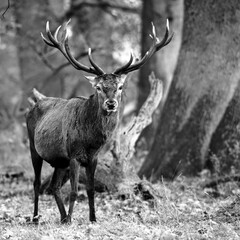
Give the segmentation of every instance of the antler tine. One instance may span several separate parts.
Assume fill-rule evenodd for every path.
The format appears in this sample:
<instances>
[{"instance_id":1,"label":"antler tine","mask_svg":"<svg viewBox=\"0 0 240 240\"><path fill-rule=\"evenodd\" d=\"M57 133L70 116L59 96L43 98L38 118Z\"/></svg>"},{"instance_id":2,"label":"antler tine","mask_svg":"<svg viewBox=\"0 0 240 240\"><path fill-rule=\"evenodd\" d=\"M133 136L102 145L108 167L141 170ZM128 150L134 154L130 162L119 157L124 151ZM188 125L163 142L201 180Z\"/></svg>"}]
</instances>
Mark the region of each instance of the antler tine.
<instances>
[{"instance_id":1,"label":"antler tine","mask_svg":"<svg viewBox=\"0 0 240 240\"><path fill-rule=\"evenodd\" d=\"M125 69L126 71L131 64L132 64L133 60L133 55L131 51L130 56L130 58L128 62L126 64L119 68L114 71L114 74L118 74L122 72L124 72Z\"/></svg>"},{"instance_id":2,"label":"antler tine","mask_svg":"<svg viewBox=\"0 0 240 240\"><path fill-rule=\"evenodd\" d=\"M41 31L41 36L45 43L48 45L52 47L56 47L54 46L56 45L55 40L53 44L51 40L51 42L45 38L42 32ZM49 21L47 21L46 24L46 31L48 34L49 26Z\"/></svg>"},{"instance_id":3,"label":"antler tine","mask_svg":"<svg viewBox=\"0 0 240 240\"><path fill-rule=\"evenodd\" d=\"M124 74L126 74L132 71L134 71L142 67L154 54L154 53L158 51L162 48L168 44L169 44L173 37L173 33L169 38L169 23L168 18L166 24L166 29L165 34L161 42L159 40L157 36L156 37L156 32L155 27L152 22L152 33L150 36L153 40L152 46L150 48L146 53L141 60L131 65L131 63L127 68L119 69L121 70L117 70L113 73Z\"/></svg>"},{"instance_id":4,"label":"antler tine","mask_svg":"<svg viewBox=\"0 0 240 240\"><path fill-rule=\"evenodd\" d=\"M105 74L105 73L94 61L91 54L91 48L88 49L88 54L89 60L92 66L98 71L100 75Z\"/></svg>"},{"instance_id":5,"label":"antler tine","mask_svg":"<svg viewBox=\"0 0 240 240\"><path fill-rule=\"evenodd\" d=\"M73 56L70 51L70 49L68 43L68 36L66 30L63 34L63 38L62 42L58 40L58 38L59 30L61 29L61 25L57 28L53 36L52 33L51 33L49 25L49 21L47 21L46 26L46 31L48 38L47 40L41 32L41 36L45 43L50 46L56 48L60 50L60 51L65 57L72 65L72 66L78 70L80 70L97 75L99 75L104 74L98 70L100 69L97 69L90 67L84 65L77 61ZM70 20L66 23L67 26L70 21Z\"/></svg>"},{"instance_id":6,"label":"antler tine","mask_svg":"<svg viewBox=\"0 0 240 240\"><path fill-rule=\"evenodd\" d=\"M67 55L69 58L69 62L72 63L73 66L77 66L75 67L79 70L83 70L83 71L97 75L101 75L100 73L91 67L86 66L83 64L82 64L76 60L74 56L71 54L70 49L68 43L68 37L66 37L64 43L65 50L67 54Z\"/></svg>"},{"instance_id":7,"label":"antler tine","mask_svg":"<svg viewBox=\"0 0 240 240\"><path fill-rule=\"evenodd\" d=\"M173 33L169 38L169 20L167 19L166 25L166 29L164 37L161 42L157 44L156 49L156 51L160 50L160 49L168 44L169 44L173 37ZM155 26L153 24L152 22L152 24L155 29ZM157 36L155 39L158 40Z\"/></svg>"},{"instance_id":8,"label":"antler tine","mask_svg":"<svg viewBox=\"0 0 240 240\"><path fill-rule=\"evenodd\" d=\"M56 30L54 34L54 38L58 43L58 36L59 30L60 30L62 26L60 25ZM49 30L49 32L50 32L50 31ZM67 35L67 34L66 33L66 35Z\"/></svg>"}]
</instances>

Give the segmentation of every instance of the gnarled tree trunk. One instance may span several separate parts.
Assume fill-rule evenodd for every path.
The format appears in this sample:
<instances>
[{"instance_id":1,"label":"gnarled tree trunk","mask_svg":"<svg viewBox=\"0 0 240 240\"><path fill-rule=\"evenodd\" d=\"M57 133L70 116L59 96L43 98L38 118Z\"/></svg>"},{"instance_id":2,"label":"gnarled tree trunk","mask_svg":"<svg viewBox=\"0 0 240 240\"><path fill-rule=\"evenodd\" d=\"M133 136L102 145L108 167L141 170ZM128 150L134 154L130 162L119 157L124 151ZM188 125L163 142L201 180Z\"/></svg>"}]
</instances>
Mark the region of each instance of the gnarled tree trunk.
<instances>
[{"instance_id":1,"label":"gnarled tree trunk","mask_svg":"<svg viewBox=\"0 0 240 240\"><path fill-rule=\"evenodd\" d=\"M232 0L227 2L215 0L185 0L185 14L183 36L183 42L176 71L173 80L161 117L154 142L150 152L145 161L139 173L142 176L152 177L154 180L159 179L163 176L171 178L180 173L194 175L200 171L204 165L211 138L225 112L228 105L231 100L239 82L240 66L240 58L239 54L240 50L240 15L238 14L240 9L240 2L236 0Z\"/></svg>"}]
</instances>

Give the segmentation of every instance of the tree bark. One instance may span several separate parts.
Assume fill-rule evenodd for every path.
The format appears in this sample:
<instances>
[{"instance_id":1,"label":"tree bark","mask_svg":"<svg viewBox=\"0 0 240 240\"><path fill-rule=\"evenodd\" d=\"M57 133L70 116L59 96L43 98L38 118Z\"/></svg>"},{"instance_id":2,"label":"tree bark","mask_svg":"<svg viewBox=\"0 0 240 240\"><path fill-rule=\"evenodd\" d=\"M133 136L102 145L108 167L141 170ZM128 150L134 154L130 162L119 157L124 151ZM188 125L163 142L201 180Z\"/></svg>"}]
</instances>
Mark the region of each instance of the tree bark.
<instances>
[{"instance_id":1,"label":"tree bark","mask_svg":"<svg viewBox=\"0 0 240 240\"><path fill-rule=\"evenodd\" d=\"M160 122L153 145L146 159L139 172L140 176L152 177L153 180L161 179L161 176L172 178L182 173L188 175L196 175L204 166L211 138L219 123L237 87L239 81L240 67L240 59L239 55L240 49L240 29L239 31L240 18L238 13L240 9L240 2L236 0L226 2L215 0L205 0L201 1L193 0L185 0L185 14L183 36L183 42L179 57L179 59L167 99L162 112Z\"/></svg>"},{"instance_id":2,"label":"tree bark","mask_svg":"<svg viewBox=\"0 0 240 240\"><path fill-rule=\"evenodd\" d=\"M51 30L53 31L57 25L48 0L31 1L25 0L17 1L14 5L16 21L18 28L17 27L18 39L17 44L21 78L22 80L24 93L29 97L31 89L34 87L43 92L44 94L54 96L62 96L62 86L60 82L59 75L56 74L49 79L47 78L53 70L48 67L44 63L42 55L46 54L46 46L42 40L40 33L45 31L45 26L47 21L50 21ZM50 54L51 56L49 62L53 68L54 67L61 63L65 59L59 54ZM27 98L24 98L23 107L28 107Z\"/></svg>"},{"instance_id":3,"label":"tree bark","mask_svg":"<svg viewBox=\"0 0 240 240\"><path fill-rule=\"evenodd\" d=\"M183 0L149 0L143 1L142 16L142 54L143 56L150 47L152 42L149 34L151 27L151 22L153 22L157 30L158 36L163 37L165 29L166 19L169 19L170 25L170 31L174 33L174 36L170 44L164 48L140 69L140 73L138 85L139 93L137 110L139 110L149 93L149 84L146 80L152 71L157 75L155 76L163 81L164 92L163 93L163 98L156 112L155 110L152 124L143 131L142 136L147 144L148 151L152 144L159 121L160 115L165 102L176 66L182 39L183 13L184 15L183 6Z\"/></svg>"},{"instance_id":4,"label":"tree bark","mask_svg":"<svg viewBox=\"0 0 240 240\"><path fill-rule=\"evenodd\" d=\"M240 134L240 111L239 107L240 99L240 80L238 86L235 91L234 95L227 108L226 109L225 113L212 137L209 149L209 153L208 158L206 163L206 167L219 175L227 174L240 169L240 164L239 160L240 156L240 148L239 144Z\"/></svg>"},{"instance_id":5,"label":"tree bark","mask_svg":"<svg viewBox=\"0 0 240 240\"><path fill-rule=\"evenodd\" d=\"M143 0L142 11L141 18L142 22L141 39L141 55L144 56L144 55L150 47L151 45L151 39L149 36L150 31L151 27L151 22L155 22L153 20L153 0ZM154 69L154 64L155 56L153 56L151 60L146 63L139 71L139 76L138 89L139 93L138 94L138 102L137 109L139 110L147 97L149 92L150 86L148 81L146 81L146 80L150 74Z\"/></svg>"},{"instance_id":6,"label":"tree bark","mask_svg":"<svg viewBox=\"0 0 240 240\"><path fill-rule=\"evenodd\" d=\"M28 156L24 142L26 139L24 135L24 130L22 125L22 121L24 117L24 111L22 111L20 107L23 99L22 83L20 74L20 70L18 58L18 53L16 45L17 40L16 38L17 34L13 9L10 7L5 14L5 19L1 19L0 24L0 73L1 71L0 78L0 168L1 176L6 169L5 175L9 169L13 167L22 171L22 165L25 169L29 169L30 164L27 163ZM1 1L0 6L2 10L7 8L7 1Z\"/></svg>"},{"instance_id":7,"label":"tree bark","mask_svg":"<svg viewBox=\"0 0 240 240\"><path fill-rule=\"evenodd\" d=\"M16 36L16 32L13 30L9 30L7 31L8 25L15 24L8 22L1 22L1 32L5 32L3 37L1 35L0 64L0 69L1 73L0 78L0 127L1 130L5 130L12 124L15 119L16 112L18 111L18 106L22 99L22 84L20 76L20 70L18 60L17 49L15 45Z\"/></svg>"}]
</instances>

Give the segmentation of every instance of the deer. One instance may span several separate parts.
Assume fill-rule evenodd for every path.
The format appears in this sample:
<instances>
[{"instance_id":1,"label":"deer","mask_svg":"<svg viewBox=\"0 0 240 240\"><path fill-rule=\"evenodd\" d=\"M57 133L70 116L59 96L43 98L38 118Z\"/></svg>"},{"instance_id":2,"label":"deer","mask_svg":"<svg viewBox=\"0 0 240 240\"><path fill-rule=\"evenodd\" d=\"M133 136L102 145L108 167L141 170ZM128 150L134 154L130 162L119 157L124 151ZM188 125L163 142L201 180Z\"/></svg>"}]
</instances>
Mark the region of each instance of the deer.
<instances>
[{"instance_id":1,"label":"deer","mask_svg":"<svg viewBox=\"0 0 240 240\"><path fill-rule=\"evenodd\" d=\"M112 73L105 73L96 63L93 59L90 47L88 53L88 57L91 67L80 63L72 54L68 42L68 35L65 28L60 39L59 32L62 26L58 27L54 34L51 33L48 20L46 24L46 29L47 39L41 32L41 36L44 42L51 47L59 50L72 66L78 70L95 75L86 77L94 89L94 94L87 98L83 97L79 97L68 99L53 97L47 97L34 88L32 92L33 96L28 99L30 105L30 109L26 115L26 120L29 140L30 152L35 176L33 184L34 188L34 209L32 222L38 224L39 220L38 209L39 195L39 191L41 184L41 173L43 160L50 164L54 169L50 185L54 197L60 213L60 223L71 223L74 205L77 197L79 174L80 167L85 168L87 182L86 187L89 209L89 219L91 223L96 221L94 201L94 177L97 164L97 157L99 152L110 139L119 122L120 109L122 102L123 83L125 83L127 74L140 68L159 50L169 44L173 36L169 34L169 23L167 19L165 35L161 41L157 37L154 25L152 23L152 32L151 37L153 42L149 50L140 60L135 60L131 52L129 61L122 66L118 68ZM69 199L69 208L67 214L61 195L61 185L65 172L69 168L70 170L70 181L71 189Z\"/></svg>"}]
</instances>

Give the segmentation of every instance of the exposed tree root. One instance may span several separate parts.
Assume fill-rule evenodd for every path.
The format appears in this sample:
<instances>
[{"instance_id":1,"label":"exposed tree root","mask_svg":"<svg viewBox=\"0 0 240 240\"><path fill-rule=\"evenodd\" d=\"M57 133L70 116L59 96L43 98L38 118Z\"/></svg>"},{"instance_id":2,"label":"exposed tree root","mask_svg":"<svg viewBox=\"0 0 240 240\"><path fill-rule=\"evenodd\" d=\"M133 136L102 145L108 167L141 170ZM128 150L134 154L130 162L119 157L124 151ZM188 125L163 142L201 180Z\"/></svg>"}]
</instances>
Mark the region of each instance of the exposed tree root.
<instances>
[{"instance_id":1,"label":"exposed tree root","mask_svg":"<svg viewBox=\"0 0 240 240\"><path fill-rule=\"evenodd\" d=\"M217 178L206 183L203 187L206 188L210 188L215 187L219 184L228 182L232 181L236 181L236 182L240 181L240 175L229 175L231 176L221 177Z\"/></svg>"}]
</instances>

